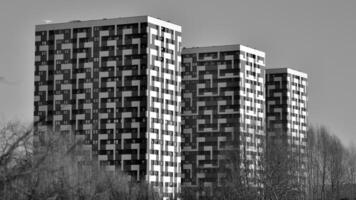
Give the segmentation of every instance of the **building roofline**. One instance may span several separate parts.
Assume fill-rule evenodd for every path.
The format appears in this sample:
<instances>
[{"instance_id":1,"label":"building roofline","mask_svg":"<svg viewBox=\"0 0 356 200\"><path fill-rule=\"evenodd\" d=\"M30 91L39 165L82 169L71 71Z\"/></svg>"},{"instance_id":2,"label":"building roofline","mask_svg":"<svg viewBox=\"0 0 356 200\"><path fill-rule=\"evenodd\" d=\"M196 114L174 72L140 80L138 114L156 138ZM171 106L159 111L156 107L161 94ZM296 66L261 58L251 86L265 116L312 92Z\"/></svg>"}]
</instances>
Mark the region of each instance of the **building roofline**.
<instances>
[{"instance_id":1,"label":"building roofline","mask_svg":"<svg viewBox=\"0 0 356 200\"><path fill-rule=\"evenodd\" d=\"M67 22L54 23L44 24L39 24L35 26L35 30L37 31L48 30L63 29L70 28L78 28L92 26L99 26L117 24L123 24L132 23L143 22L162 23L166 25L163 25L168 27L166 28L173 28L174 30L181 31L181 26L177 24L157 18L146 15L141 16L124 17L112 18L95 19L91 20L74 20Z\"/></svg>"},{"instance_id":2,"label":"building roofline","mask_svg":"<svg viewBox=\"0 0 356 200\"><path fill-rule=\"evenodd\" d=\"M270 74L287 73L296 75L306 78L308 78L308 74L304 72L299 71L291 68L286 67L284 68L266 68L266 74Z\"/></svg>"},{"instance_id":3,"label":"building roofline","mask_svg":"<svg viewBox=\"0 0 356 200\"><path fill-rule=\"evenodd\" d=\"M195 47L184 47L183 50L183 54L196 53L210 52L219 51L227 51L240 50L258 55L258 56L265 57L265 52L243 45L239 44L235 44L231 45L215 45L211 46Z\"/></svg>"}]
</instances>

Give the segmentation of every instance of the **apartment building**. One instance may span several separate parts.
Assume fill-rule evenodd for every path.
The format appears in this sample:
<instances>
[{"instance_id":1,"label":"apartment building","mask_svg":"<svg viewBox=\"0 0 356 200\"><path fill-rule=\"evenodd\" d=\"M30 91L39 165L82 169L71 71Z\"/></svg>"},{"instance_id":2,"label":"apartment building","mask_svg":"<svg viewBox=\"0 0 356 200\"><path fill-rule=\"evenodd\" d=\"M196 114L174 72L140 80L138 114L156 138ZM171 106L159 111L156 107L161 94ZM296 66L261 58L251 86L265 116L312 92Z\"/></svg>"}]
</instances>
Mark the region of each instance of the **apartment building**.
<instances>
[{"instance_id":1,"label":"apartment building","mask_svg":"<svg viewBox=\"0 0 356 200\"><path fill-rule=\"evenodd\" d=\"M285 154L288 154L288 158L290 158L295 168L296 178L292 179L301 183L305 183L306 162L307 128L308 117L307 108L307 85L308 87L307 81L308 77L307 74L299 71L288 68L271 68L266 70L266 115L267 137L267 148L286 148Z\"/></svg>"},{"instance_id":2,"label":"apartment building","mask_svg":"<svg viewBox=\"0 0 356 200\"><path fill-rule=\"evenodd\" d=\"M134 179L147 181L162 192L165 199L175 198L180 191L181 177L181 51L182 47L181 26L149 16L134 17L80 21L74 21L63 23L36 25L35 34L35 67L34 120L39 122L37 131L51 129L62 134L69 133L74 133L78 136L85 138L86 146L90 150L92 158L97 160L102 167L112 171L120 169L130 174Z\"/></svg>"},{"instance_id":3,"label":"apartment building","mask_svg":"<svg viewBox=\"0 0 356 200\"><path fill-rule=\"evenodd\" d=\"M218 46L187 48L183 48L182 59L182 134L183 139L182 148L183 155L182 166L182 187L186 187L195 191L198 198L207 195L211 195L214 188L218 188L223 185L230 173L237 173L231 169L234 162L238 169L247 169L249 184L257 187L261 186L260 178L261 166L261 158L263 151L263 142L265 134L265 52L241 45L227 45L225 46ZM231 154L236 156L233 162L229 162ZM242 174L242 170L237 172Z\"/></svg>"}]
</instances>

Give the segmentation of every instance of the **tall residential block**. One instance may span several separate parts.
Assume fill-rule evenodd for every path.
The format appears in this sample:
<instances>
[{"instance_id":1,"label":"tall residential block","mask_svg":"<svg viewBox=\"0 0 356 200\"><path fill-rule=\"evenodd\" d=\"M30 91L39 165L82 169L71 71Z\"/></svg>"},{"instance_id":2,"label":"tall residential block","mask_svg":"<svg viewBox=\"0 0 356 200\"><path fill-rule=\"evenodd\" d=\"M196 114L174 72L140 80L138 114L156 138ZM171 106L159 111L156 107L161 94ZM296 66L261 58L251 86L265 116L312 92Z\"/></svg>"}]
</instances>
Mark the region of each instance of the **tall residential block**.
<instances>
[{"instance_id":1,"label":"tall residential block","mask_svg":"<svg viewBox=\"0 0 356 200\"><path fill-rule=\"evenodd\" d=\"M182 186L195 190L198 196L210 195L214 188L220 188L231 171L231 162L226 162L230 153L237 153L237 157L233 162L241 169L246 169L250 185L260 186L261 158L264 148L265 126L265 53L242 45L219 46L188 48L183 48L182 59L182 129L183 137L182 150L183 154L182 169Z\"/></svg>"},{"instance_id":2,"label":"tall residential block","mask_svg":"<svg viewBox=\"0 0 356 200\"><path fill-rule=\"evenodd\" d=\"M268 145L272 145L276 148L276 145L286 144L290 155L296 163L296 169L301 170L296 181L304 181L305 177L306 164L307 122L308 113L307 112L307 81L308 77L307 74L288 68L270 68L272 69L266 69L266 120Z\"/></svg>"},{"instance_id":3,"label":"tall residential block","mask_svg":"<svg viewBox=\"0 0 356 200\"><path fill-rule=\"evenodd\" d=\"M61 133L73 132L77 135L85 138L86 145L90 150L93 159L97 159L101 166L109 170L120 169L127 172L136 180L146 180L152 185L160 189L165 198L175 198L180 189L181 179L181 32L181 26L148 16L135 17L81 21L75 21L64 23L37 25L35 33L35 81L34 120L39 121L38 130L49 128Z\"/></svg>"}]
</instances>

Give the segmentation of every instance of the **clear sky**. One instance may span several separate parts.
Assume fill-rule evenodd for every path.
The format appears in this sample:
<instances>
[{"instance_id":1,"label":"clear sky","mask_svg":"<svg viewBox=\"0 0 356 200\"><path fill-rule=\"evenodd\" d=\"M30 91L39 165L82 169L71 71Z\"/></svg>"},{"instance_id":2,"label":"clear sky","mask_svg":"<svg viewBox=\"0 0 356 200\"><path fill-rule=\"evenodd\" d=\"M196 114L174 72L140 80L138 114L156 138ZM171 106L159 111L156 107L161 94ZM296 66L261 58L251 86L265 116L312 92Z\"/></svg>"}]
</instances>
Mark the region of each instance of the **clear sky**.
<instances>
[{"instance_id":1,"label":"clear sky","mask_svg":"<svg viewBox=\"0 0 356 200\"><path fill-rule=\"evenodd\" d=\"M77 19L81 20L132 16L141 15L148 15L180 24L183 28L183 44L188 47L197 46L231 44L243 44L266 52L267 67L290 67L308 73L309 77L309 121L315 125L325 125L347 145L352 142L356 144L356 82L356 0L341 0L337 1L323 0L297 0L293 1L285 0L248 0L243 1L235 0L135 0L124 1L118 0L109 1L89 0L63 0L59 1L49 0L0 0L0 120L19 119L23 121L31 121L33 117L34 61L34 29L36 24L43 24L47 20L54 22L65 22Z\"/></svg>"}]
</instances>

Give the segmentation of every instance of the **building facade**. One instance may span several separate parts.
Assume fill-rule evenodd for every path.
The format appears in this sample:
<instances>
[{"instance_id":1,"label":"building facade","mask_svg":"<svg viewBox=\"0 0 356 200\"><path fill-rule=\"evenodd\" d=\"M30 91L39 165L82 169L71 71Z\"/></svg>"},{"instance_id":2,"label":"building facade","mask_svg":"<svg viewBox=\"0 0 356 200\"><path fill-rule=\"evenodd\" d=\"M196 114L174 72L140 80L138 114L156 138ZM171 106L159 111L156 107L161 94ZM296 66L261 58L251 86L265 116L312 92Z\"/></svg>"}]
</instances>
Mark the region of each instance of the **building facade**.
<instances>
[{"instance_id":1,"label":"building facade","mask_svg":"<svg viewBox=\"0 0 356 200\"><path fill-rule=\"evenodd\" d=\"M307 74L288 68L271 68L266 70L266 115L267 137L268 142L267 149L272 146L275 147L283 147L277 145L286 145L287 147L285 154L289 153L289 157L294 164L295 168L293 171L297 172L297 179L292 179L304 184L306 169L306 156L307 134L307 120L308 116L307 109L307 81L308 77Z\"/></svg>"},{"instance_id":2,"label":"building facade","mask_svg":"<svg viewBox=\"0 0 356 200\"><path fill-rule=\"evenodd\" d=\"M211 195L213 189L222 186L232 168L227 161L230 154L237 153L238 169L248 169L249 185L260 186L259 175L263 150L263 142L265 135L265 53L242 45L228 45L220 46L189 48L184 48L182 55L182 129L183 137L182 150L183 154L182 169L182 185L196 192L197 196Z\"/></svg>"},{"instance_id":3,"label":"building facade","mask_svg":"<svg viewBox=\"0 0 356 200\"><path fill-rule=\"evenodd\" d=\"M38 130L52 129L64 133L73 132L77 135L85 138L87 148L91 150L92 158L97 159L101 166L109 170L120 169L127 172L136 180L146 180L152 185L160 189L165 198L175 198L180 189L181 179L181 48L181 26L148 16L134 17L71 22L65 23L37 25L35 35L35 82L34 117L35 121L39 121Z\"/></svg>"}]
</instances>

